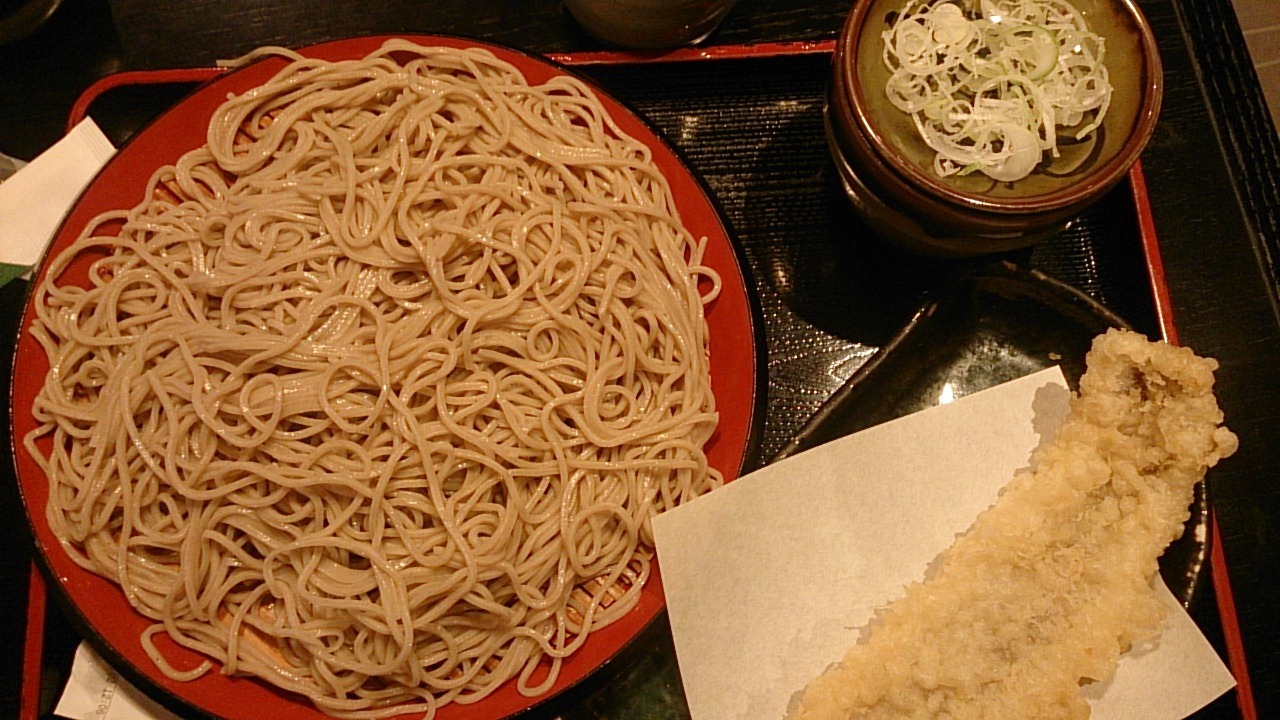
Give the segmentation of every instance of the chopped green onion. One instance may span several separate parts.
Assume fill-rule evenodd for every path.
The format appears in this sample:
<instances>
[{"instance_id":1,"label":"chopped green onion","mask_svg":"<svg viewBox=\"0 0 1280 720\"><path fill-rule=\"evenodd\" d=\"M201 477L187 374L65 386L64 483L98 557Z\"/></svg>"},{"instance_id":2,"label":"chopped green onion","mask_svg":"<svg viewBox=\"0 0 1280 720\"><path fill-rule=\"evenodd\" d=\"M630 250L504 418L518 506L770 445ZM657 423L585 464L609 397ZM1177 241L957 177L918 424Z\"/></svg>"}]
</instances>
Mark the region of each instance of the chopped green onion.
<instances>
[{"instance_id":1,"label":"chopped green onion","mask_svg":"<svg viewBox=\"0 0 1280 720\"><path fill-rule=\"evenodd\" d=\"M934 170L941 176L979 171L1000 182L1012 182L1031 174L1047 152L1056 157L1058 128L1080 128L1074 136L1080 140L1098 128L1109 106L1112 89L1104 62L1104 39L1089 31L1081 14L1065 0L908 0L895 22L884 33L883 61L892 73L885 90L892 105L912 115L921 138L936 152Z\"/></svg>"}]
</instances>

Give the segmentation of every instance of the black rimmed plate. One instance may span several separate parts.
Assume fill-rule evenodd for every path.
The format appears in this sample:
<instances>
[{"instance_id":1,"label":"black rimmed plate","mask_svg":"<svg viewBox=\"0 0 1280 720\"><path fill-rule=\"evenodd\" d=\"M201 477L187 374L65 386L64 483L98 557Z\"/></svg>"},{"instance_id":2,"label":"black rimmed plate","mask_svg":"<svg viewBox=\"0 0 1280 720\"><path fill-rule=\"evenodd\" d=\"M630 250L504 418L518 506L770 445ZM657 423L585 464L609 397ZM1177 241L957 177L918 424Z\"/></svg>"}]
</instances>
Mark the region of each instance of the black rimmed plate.
<instances>
[{"instance_id":1,"label":"black rimmed plate","mask_svg":"<svg viewBox=\"0 0 1280 720\"><path fill-rule=\"evenodd\" d=\"M1128 324L1089 296L1042 273L999 262L965 274L922 305L905 327L864 364L815 414L775 459L781 459L860 430L1057 365L1073 388L1084 371L1084 359L1094 337L1113 327L1128 328ZM1199 483L1184 534L1170 546L1160 560L1162 575L1171 591L1187 607L1195 596L1208 555L1208 502L1204 483Z\"/></svg>"}]
</instances>

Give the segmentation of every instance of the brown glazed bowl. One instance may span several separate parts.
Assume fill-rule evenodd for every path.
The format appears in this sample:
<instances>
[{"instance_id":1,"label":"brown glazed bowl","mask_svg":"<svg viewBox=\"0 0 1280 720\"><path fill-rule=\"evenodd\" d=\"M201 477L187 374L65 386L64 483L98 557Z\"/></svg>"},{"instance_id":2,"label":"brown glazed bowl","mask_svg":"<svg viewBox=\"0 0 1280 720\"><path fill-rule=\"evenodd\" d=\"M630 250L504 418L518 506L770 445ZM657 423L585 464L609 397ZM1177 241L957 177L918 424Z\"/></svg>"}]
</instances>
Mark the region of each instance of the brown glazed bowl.
<instances>
[{"instance_id":1,"label":"brown glazed bowl","mask_svg":"<svg viewBox=\"0 0 1280 720\"><path fill-rule=\"evenodd\" d=\"M868 0L854 4L837 43L825 111L828 142L846 194L870 226L886 239L917 253L940 257L970 257L1025 247L1055 234L1122 179L1145 148L1154 129L1162 100L1162 66L1151 28L1133 0L1070 0L1092 31L1104 38L1106 64L1113 89L1111 104L1093 142L1059 147L1061 155L1045 159L1030 176L1013 182L998 182L980 173L942 178L933 171L933 152L918 135L911 116L891 105L884 89L890 74L882 59L883 34L906 0ZM951 0L963 5L977 0Z\"/></svg>"}]
</instances>

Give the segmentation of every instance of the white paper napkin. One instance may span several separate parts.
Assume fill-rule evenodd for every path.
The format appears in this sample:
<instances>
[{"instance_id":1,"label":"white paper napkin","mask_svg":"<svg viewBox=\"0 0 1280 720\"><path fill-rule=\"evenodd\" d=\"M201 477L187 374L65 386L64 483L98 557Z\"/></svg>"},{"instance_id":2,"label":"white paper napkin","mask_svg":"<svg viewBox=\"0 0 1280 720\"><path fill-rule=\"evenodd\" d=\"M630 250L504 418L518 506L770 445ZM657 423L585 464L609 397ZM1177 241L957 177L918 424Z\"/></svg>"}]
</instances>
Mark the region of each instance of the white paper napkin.
<instances>
[{"instance_id":1,"label":"white paper napkin","mask_svg":"<svg viewBox=\"0 0 1280 720\"><path fill-rule=\"evenodd\" d=\"M769 720L782 718L792 696L854 644L875 609L902 595L905 585L924 577L926 566L995 501L1002 485L1028 463L1032 450L1055 432L1067 410L1068 390L1060 372L1055 368L849 436L764 468L655 519L653 525L679 665L693 720ZM1094 720L1180 720L1234 686L1234 680L1201 633L1166 591L1173 612L1156 647L1128 655L1102 697L1092 700Z\"/></svg>"},{"instance_id":2,"label":"white paper napkin","mask_svg":"<svg viewBox=\"0 0 1280 720\"><path fill-rule=\"evenodd\" d=\"M0 184L0 265L30 269L39 261L66 213L88 183L116 150L92 119L86 118L54 145Z\"/></svg>"},{"instance_id":3,"label":"white paper napkin","mask_svg":"<svg viewBox=\"0 0 1280 720\"><path fill-rule=\"evenodd\" d=\"M86 643L81 643L76 651L70 676L54 713L69 720L180 720L177 716L153 701L123 678Z\"/></svg>"}]
</instances>

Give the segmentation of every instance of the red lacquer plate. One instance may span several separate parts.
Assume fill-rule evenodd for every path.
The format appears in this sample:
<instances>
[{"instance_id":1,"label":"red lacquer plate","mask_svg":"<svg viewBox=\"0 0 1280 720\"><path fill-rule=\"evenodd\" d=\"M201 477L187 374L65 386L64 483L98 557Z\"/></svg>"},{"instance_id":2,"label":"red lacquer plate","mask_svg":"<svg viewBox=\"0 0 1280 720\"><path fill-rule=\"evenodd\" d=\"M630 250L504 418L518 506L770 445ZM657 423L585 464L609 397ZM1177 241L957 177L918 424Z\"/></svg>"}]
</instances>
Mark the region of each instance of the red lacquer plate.
<instances>
[{"instance_id":1,"label":"red lacquer plate","mask_svg":"<svg viewBox=\"0 0 1280 720\"><path fill-rule=\"evenodd\" d=\"M143 650L139 635L151 622L133 610L119 587L76 566L60 546L44 517L48 491L46 478L21 441L36 425L30 409L49 368L43 352L27 331L34 315L27 305L15 354L11 402L15 459L20 488L41 558L49 577L98 649L160 700L208 715L241 718L324 718L308 701L253 679L228 677L214 671L192 682L173 681L159 672ZM712 382L721 422L707 449L710 463L732 480L751 462L763 420L764 380L762 321L746 264L709 192L667 143L641 118L597 88L600 99L622 130L647 145L670 183L682 220L695 235L709 238L704 262L718 272L724 286L706 312L710 330ZM282 59L268 59L228 73L202 86L147 127L116 154L78 200L51 245L48 258L70 245L93 217L107 210L131 207L141 200L152 172L204 143L210 116L230 93L241 93L266 81L285 65ZM532 698L521 695L511 681L477 704L444 706L436 715L440 720L501 718L519 713L574 686L611 659L646 627L664 607L661 577L655 569L635 609L618 622L591 635L579 651L563 663L556 683L547 694ZM547 60L512 49L460 38L436 36L401 36L421 44L484 48L520 69L532 85L570 71ZM331 60L360 58L379 47L388 37L372 36L324 43L300 50L305 56ZM202 658L159 637L170 661L179 667L194 667ZM86 282L83 267L72 266L63 281ZM48 262L39 269L32 286L44 279Z\"/></svg>"}]
</instances>

